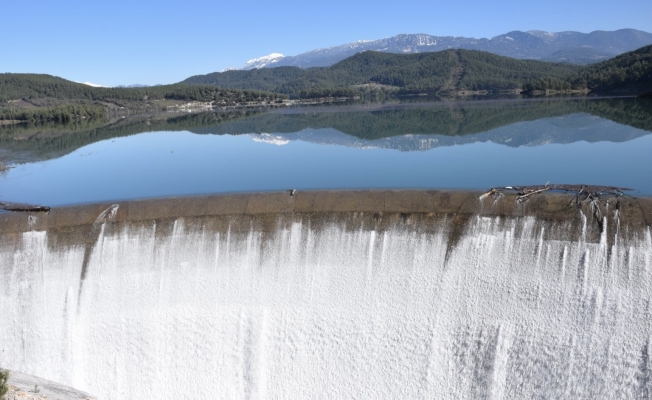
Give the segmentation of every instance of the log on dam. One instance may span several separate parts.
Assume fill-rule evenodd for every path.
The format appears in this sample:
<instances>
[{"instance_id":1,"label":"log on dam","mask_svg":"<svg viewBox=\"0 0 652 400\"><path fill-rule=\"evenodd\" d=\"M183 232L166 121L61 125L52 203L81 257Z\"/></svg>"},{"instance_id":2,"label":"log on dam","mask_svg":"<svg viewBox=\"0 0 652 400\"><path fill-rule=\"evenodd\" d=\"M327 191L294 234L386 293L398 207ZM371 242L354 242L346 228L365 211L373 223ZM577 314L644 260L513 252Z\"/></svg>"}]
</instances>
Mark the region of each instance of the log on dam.
<instances>
[{"instance_id":1,"label":"log on dam","mask_svg":"<svg viewBox=\"0 0 652 400\"><path fill-rule=\"evenodd\" d=\"M49 213L0 213L0 367L31 374L97 395L99 399L296 398L489 398L493 399L532 398L649 398L652 394L652 200L645 198L604 199L598 215L587 205L577 206L569 195L543 194L518 203L513 195L483 199L476 191L382 190L378 191L306 191L219 195L130 201L53 208Z\"/></svg>"}]
</instances>

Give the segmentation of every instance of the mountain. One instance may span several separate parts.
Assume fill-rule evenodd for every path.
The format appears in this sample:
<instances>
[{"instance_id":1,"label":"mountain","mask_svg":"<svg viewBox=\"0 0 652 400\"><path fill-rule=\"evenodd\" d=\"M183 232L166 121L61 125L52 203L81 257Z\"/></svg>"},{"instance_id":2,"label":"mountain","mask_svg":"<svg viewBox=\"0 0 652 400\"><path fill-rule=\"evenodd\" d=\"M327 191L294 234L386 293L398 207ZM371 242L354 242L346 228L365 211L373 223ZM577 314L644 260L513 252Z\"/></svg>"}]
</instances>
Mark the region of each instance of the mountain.
<instances>
[{"instance_id":1,"label":"mountain","mask_svg":"<svg viewBox=\"0 0 652 400\"><path fill-rule=\"evenodd\" d=\"M586 64L601 60L586 56L586 52L579 52L577 56L572 55L579 49L588 49L598 55L610 57L648 45L652 43L652 34L632 29L623 29L614 31L595 31L587 34L571 31L553 33L541 31L514 31L488 39L484 38L479 39L462 37L442 36L433 36L425 34L403 34L379 40L363 40L322 49L313 50L294 56L285 56L275 53L249 61L241 68L247 70L257 68L265 68L283 66L293 66L304 68L330 66L359 52L369 50L392 53L412 53L431 52L449 49L462 49L487 51L499 55L522 59L530 59L543 60L552 57L554 53L562 51L563 59L554 60L575 63Z\"/></svg>"},{"instance_id":2,"label":"mountain","mask_svg":"<svg viewBox=\"0 0 652 400\"><path fill-rule=\"evenodd\" d=\"M542 61L555 62L561 62L575 64L586 65L608 60L616 55L609 53L596 50L592 48L584 47L570 47L555 52L541 59Z\"/></svg>"},{"instance_id":3,"label":"mountain","mask_svg":"<svg viewBox=\"0 0 652 400\"><path fill-rule=\"evenodd\" d=\"M573 65L529 60L519 60L481 51L459 49L415 54L395 54L373 51L360 52L329 67L302 69L295 67L266 68L242 71L229 71L191 77L179 83L194 85L212 85L220 87L238 89L266 90L303 98L337 96L353 96L367 88L380 89L397 94L445 93L461 91L492 91L520 89L525 82L544 77L562 79L581 68Z\"/></svg>"}]
</instances>

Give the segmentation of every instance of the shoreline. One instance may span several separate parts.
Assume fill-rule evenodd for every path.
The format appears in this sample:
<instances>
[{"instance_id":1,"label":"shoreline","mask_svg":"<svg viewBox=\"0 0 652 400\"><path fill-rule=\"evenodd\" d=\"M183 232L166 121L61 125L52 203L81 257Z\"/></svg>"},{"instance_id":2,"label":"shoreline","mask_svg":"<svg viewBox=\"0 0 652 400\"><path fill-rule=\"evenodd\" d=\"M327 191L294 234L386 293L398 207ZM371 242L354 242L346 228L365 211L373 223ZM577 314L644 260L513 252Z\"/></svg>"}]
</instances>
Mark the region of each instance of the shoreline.
<instances>
[{"instance_id":1,"label":"shoreline","mask_svg":"<svg viewBox=\"0 0 652 400\"><path fill-rule=\"evenodd\" d=\"M359 96L347 97L326 97L295 99L285 99L274 101L255 101L231 104L212 102L157 100L138 102L124 102L114 103L105 101L97 102L82 102L74 101L34 107L29 107L28 110L47 110L70 104L82 104L103 106L106 110L106 118L109 119L158 115L193 114L228 111L242 111L256 109L273 109L280 110L298 107L327 106L335 106L346 104L368 107L372 105L379 107L389 104L399 105L412 104L453 103L475 101L480 102L501 100L564 99L577 100L582 99L629 98L647 98L643 96L627 95L614 96L616 95L592 96L588 91L541 91L525 92L519 89L514 90L480 91L451 91L434 93L399 94L385 97L381 99L367 99ZM8 126L31 123L29 120L6 120L0 119L0 126ZM84 116L71 118L70 122L77 122L90 119ZM518 98L504 98L500 96L518 96ZM55 121L47 120L39 123L55 123ZM24 109L19 107L13 110L19 110Z\"/></svg>"}]
</instances>

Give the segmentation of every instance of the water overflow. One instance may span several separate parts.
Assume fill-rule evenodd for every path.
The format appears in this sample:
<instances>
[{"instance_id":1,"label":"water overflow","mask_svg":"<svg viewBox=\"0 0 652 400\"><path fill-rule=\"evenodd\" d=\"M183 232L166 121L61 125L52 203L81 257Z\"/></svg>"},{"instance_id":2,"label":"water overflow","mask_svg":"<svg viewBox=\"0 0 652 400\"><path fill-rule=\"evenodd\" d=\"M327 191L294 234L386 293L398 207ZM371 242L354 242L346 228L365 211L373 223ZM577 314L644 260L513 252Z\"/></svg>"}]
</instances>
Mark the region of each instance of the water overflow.
<instances>
[{"instance_id":1,"label":"water overflow","mask_svg":"<svg viewBox=\"0 0 652 400\"><path fill-rule=\"evenodd\" d=\"M226 398L301 397L523 398L640 397L650 393L650 354L652 274L651 202L646 199L625 199L619 210L608 209L599 228L588 209L568 208L565 196L542 195L522 205L511 196L480 202L478 193L435 191L320 192L272 193L135 201L54 209L48 214L29 219L25 214L0 214L0 350L0 365L66 384L106 398L194 398L208 394Z\"/></svg>"}]
</instances>

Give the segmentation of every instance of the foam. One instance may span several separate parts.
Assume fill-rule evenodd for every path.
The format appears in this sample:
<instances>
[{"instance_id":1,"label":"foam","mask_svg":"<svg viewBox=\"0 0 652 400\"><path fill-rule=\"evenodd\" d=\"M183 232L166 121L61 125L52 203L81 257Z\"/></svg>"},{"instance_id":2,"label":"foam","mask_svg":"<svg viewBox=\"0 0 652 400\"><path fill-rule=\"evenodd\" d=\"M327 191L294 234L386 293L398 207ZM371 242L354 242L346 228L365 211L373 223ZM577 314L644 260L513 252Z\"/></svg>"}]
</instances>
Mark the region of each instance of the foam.
<instances>
[{"instance_id":1,"label":"foam","mask_svg":"<svg viewBox=\"0 0 652 400\"><path fill-rule=\"evenodd\" d=\"M272 217L272 230L254 222L244 230L240 219L216 229L211 221L177 218L168 233L160 220L118 224L101 223L91 246L58 244L57 234L49 231L23 232L0 247L1 274L0 290L0 365L94 393L101 399L148 398L499 398L630 398L650 393L649 355L652 241L649 228L615 238L587 239L585 229L569 240L563 221L546 221L532 217L472 216L456 243L451 242L452 219L442 219L435 228L409 219L381 228L362 212L324 222L310 216ZM87 251L87 269L82 283L82 269Z\"/></svg>"}]
</instances>

